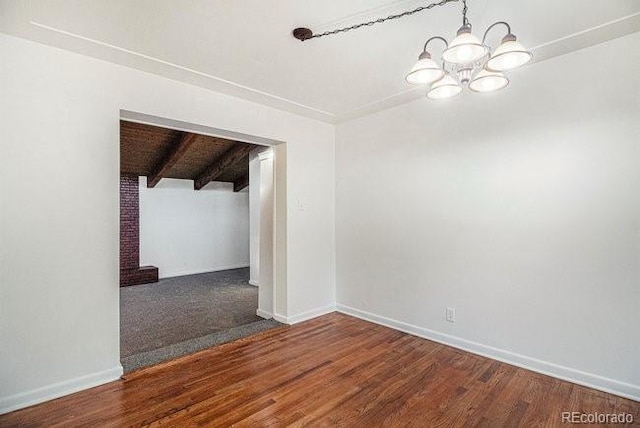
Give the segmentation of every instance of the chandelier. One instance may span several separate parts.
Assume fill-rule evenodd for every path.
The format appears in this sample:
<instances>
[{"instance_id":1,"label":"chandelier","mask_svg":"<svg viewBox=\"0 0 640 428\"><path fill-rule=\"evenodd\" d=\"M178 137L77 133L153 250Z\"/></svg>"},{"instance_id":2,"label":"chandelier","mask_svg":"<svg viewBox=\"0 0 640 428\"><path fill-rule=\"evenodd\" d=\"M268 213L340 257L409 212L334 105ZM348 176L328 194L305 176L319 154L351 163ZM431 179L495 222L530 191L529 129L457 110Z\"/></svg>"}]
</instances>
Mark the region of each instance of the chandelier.
<instances>
[{"instance_id":1,"label":"chandelier","mask_svg":"<svg viewBox=\"0 0 640 428\"><path fill-rule=\"evenodd\" d=\"M458 31L456 37L449 43L441 36L430 37L425 43L416 63L406 77L407 82L414 85L431 85L426 95L432 99L445 99L453 97L461 93L465 85L475 92L493 92L504 88L510 83L504 72L522 66L531 60L533 54L526 50L517 40L516 36L512 34L510 25L503 21L496 22L488 27L481 41L472 32L472 27L467 17L467 0L462 0L463 5L462 14L463 25ZM302 42L316 38L331 36L401 18L460 0L442 0L437 3L433 3L411 10L366 22L317 34L304 27L293 29L293 36ZM490 31L499 26L505 27L506 33L498 47L492 51L485 41ZM427 48L434 41L440 41L445 45L441 55L441 65L435 62Z\"/></svg>"},{"instance_id":2,"label":"chandelier","mask_svg":"<svg viewBox=\"0 0 640 428\"><path fill-rule=\"evenodd\" d=\"M512 34L510 25L503 21L496 22L488 27L481 41L472 33L472 27L466 16L467 12L466 0L463 0L463 24L457 32L456 37L449 43L442 36L434 36L427 40L417 62L406 77L408 83L416 85L431 85L427 95L430 99L445 99L453 97L461 93L465 84L473 91L482 93L496 91L504 88L510 83L504 72L522 66L531 60L532 54L523 47L517 40L516 36ZM490 47L486 43L487 36L492 29L499 26L505 26L507 34L502 38L501 44L492 52ZM432 41L441 41L444 45L444 49L441 54L441 65L433 61L431 53L426 49Z\"/></svg>"}]
</instances>

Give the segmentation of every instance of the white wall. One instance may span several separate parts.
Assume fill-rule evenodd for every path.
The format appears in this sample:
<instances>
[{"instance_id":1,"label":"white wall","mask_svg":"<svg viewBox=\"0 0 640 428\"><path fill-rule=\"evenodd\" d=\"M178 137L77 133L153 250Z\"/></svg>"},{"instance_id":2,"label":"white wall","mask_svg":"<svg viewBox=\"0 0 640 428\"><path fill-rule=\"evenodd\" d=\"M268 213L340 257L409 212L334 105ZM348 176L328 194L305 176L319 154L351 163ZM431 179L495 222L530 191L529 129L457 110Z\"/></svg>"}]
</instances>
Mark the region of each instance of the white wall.
<instances>
[{"instance_id":1,"label":"white wall","mask_svg":"<svg viewBox=\"0 0 640 428\"><path fill-rule=\"evenodd\" d=\"M284 112L145 73L16 38L0 35L0 125L0 344L0 412L118 377L119 372L118 255L119 118L121 109L174 119L286 142L286 201L308 199L310 208L303 213L287 206L286 252L288 303L284 316L293 319L333 304L335 295L334 182L334 127Z\"/></svg>"},{"instance_id":2,"label":"white wall","mask_svg":"<svg viewBox=\"0 0 640 428\"><path fill-rule=\"evenodd\" d=\"M337 269L338 305L342 310L446 342L640 399L640 109L640 33L515 71L509 88L487 96L468 92L449 102L435 102L425 99L338 126L336 155L337 217ZM443 321L447 305L457 309L456 323Z\"/></svg>"},{"instance_id":3,"label":"white wall","mask_svg":"<svg viewBox=\"0 0 640 428\"><path fill-rule=\"evenodd\" d=\"M259 155L260 181L260 187L259 191L260 195L259 206L260 215L259 220L259 236L258 240L260 249L258 253L259 271L258 281L259 285L259 294L257 315L267 319L275 317L274 300L274 217L275 209L274 205L275 199L273 157L273 151L267 151ZM281 311L278 314L286 313L286 307Z\"/></svg>"},{"instance_id":4,"label":"white wall","mask_svg":"<svg viewBox=\"0 0 640 428\"><path fill-rule=\"evenodd\" d=\"M195 191L191 180L163 179L152 189L146 187L147 177L140 177L139 195L140 219L140 265L150 265L158 267L160 278L239 268L249 266L249 192L234 192L232 183L211 182L201 190Z\"/></svg>"},{"instance_id":5,"label":"white wall","mask_svg":"<svg viewBox=\"0 0 640 428\"><path fill-rule=\"evenodd\" d=\"M257 286L259 283L259 265L260 235L260 184L261 180L260 175L260 161L257 153L253 152L249 158L249 177L250 181L249 190L249 216L250 230L249 234L250 256L250 284Z\"/></svg>"}]
</instances>

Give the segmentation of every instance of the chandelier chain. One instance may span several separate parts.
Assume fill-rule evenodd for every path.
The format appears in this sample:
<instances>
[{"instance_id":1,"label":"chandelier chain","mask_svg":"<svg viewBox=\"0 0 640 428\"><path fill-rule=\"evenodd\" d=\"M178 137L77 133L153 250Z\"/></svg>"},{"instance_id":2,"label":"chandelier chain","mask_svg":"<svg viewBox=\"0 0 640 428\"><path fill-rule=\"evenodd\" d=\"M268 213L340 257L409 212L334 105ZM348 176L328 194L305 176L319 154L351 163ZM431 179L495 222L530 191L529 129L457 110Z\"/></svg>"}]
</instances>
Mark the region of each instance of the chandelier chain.
<instances>
[{"instance_id":1,"label":"chandelier chain","mask_svg":"<svg viewBox=\"0 0 640 428\"><path fill-rule=\"evenodd\" d=\"M463 0L463 26L465 26L469 24L469 20L467 18L468 7L467 6L467 1L465 0Z\"/></svg>"},{"instance_id":2,"label":"chandelier chain","mask_svg":"<svg viewBox=\"0 0 640 428\"><path fill-rule=\"evenodd\" d=\"M370 26L405 17L440 6L446 5L444 4L461 1L459 0L441 0L440 2L428 4L428 5L419 7L415 9L396 14L390 15L386 17L346 27L333 30L318 34L314 34L310 36L305 40L333 35L358 29L363 27ZM463 0L465 7L464 11L466 12L466 0ZM464 18L466 21L466 16Z\"/></svg>"}]
</instances>

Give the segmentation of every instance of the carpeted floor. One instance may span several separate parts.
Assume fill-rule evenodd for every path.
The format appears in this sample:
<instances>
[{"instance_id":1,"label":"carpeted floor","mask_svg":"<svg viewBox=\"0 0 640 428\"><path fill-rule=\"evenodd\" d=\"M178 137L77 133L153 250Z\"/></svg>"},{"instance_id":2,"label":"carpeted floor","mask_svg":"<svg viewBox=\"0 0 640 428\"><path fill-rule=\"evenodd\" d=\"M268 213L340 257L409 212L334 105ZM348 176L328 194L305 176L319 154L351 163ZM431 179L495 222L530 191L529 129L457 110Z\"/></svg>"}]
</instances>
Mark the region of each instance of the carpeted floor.
<instances>
[{"instance_id":1,"label":"carpeted floor","mask_svg":"<svg viewBox=\"0 0 640 428\"><path fill-rule=\"evenodd\" d=\"M252 334L281 324L271 320L265 320L255 315L258 304L258 289L248 284L249 274L248 268L163 279L155 283L120 288L120 305L121 359L126 371L152 364Z\"/></svg>"}]
</instances>

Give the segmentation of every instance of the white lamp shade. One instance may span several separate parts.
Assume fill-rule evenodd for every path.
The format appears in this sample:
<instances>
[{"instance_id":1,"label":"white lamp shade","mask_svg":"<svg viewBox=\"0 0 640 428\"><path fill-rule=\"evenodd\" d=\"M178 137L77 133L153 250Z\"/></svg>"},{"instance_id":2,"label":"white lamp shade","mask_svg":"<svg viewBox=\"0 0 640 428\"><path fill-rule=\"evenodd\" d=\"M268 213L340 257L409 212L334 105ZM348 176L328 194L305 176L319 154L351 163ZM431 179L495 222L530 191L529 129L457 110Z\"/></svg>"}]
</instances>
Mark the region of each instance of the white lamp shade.
<instances>
[{"instance_id":1,"label":"white lamp shade","mask_svg":"<svg viewBox=\"0 0 640 428\"><path fill-rule=\"evenodd\" d=\"M488 52L488 48L481 43L479 39L470 32L470 26L465 26L458 31L458 34L450 44L448 48L442 53L442 58L447 62L460 65L472 63L484 57Z\"/></svg>"},{"instance_id":2,"label":"white lamp shade","mask_svg":"<svg viewBox=\"0 0 640 428\"><path fill-rule=\"evenodd\" d=\"M483 69L472 80L469 85L470 89L476 92L493 92L504 88L509 84L509 80L501 73Z\"/></svg>"},{"instance_id":3,"label":"white lamp shade","mask_svg":"<svg viewBox=\"0 0 640 428\"><path fill-rule=\"evenodd\" d=\"M487 63L487 66L490 70L501 71L513 69L522 66L531 60L532 54L525 49L520 43L515 40L504 41L493 53Z\"/></svg>"},{"instance_id":4,"label":"white lamp shade","mask_svg":"<svg viewBox=\"0 0 640 428\"><path fill-rule=\"evenodd\" d=\"M462 88L455 79L451 76L447 74L447 75L433 84L427 95L430 99L444 99L451 98L461 93Z\"/></svg>"},{"instance_id":5,"label":"white lamp shade","mask_svg":"<svg viewBox=\"0 0 640 428\"><path fill-rule=\"evenodd\" d=\"M428 57L420 58L406 77L406 81L411 84L422 85L429 84L442 78L445 73L441 67Z\"/></svg>"}]
</instances>

